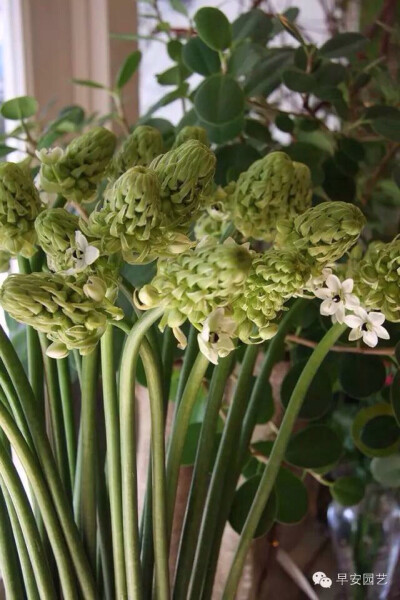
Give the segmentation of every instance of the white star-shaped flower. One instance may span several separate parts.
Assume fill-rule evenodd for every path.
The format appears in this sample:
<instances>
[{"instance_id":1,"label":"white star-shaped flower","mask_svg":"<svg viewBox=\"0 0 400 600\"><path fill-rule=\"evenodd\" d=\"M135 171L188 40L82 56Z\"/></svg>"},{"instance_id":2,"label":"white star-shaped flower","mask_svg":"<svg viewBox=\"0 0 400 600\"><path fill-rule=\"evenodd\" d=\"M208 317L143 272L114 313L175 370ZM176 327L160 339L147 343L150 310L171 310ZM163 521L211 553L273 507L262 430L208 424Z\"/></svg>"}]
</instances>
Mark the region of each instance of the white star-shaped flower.
<instances>
[{"instance_id":1,"label":"white star-shaped flower","mask_svg":"<svg viewBox=\"0 0 400 600\"><path fill-rule=\"evenodd\" d=\"M317 289L314 292L317 297L323 300L320 307L320 313L325 316L332 316L333 322L343 323L346 309L355 310L360 304L359 299L352 293L354 285L353 279L346 279L342 283L336 275L330 274L326 279L326 287Z\"/></svg>"},{"instance_id":2,"label":"white star-shaped flower","mask_svg":"<svg viewBox=\"0 0 400 600\"><path fill-rule=\"evenodd\" d=\"M325 283L328 276L332 274L332 268L328 267L324 267L326 268L323 268L320 274L316 276L311 276L308 281L305 287L313 291L320 288L324 286Z\"/></svg>"},{"instance_id":3,"label":"white star-shaped flower","mask_svg":"<svg viewBox=\"0 0 400 600\"><path fill-rule=\"evenodd\" d=\"M197 337L200 350L208 359L212 364L218 364L219 357L226 357L235 347L232 337L235 337L236 323L232 318L226 315L224 308L218 308L210 314L204 322L202 330Z\"/></svg>"},{"instance_id":4,"label":"white star-shaped flower","mask_svg":"<svg viewBox=\"0 0 400 600\"><path fill-rule=\"evenodd\" d=\"M349 341L354 341L362 338L365 344L372 348L376 346L378 342L378 338L389 340L389 333L382 325L386 319L381 312L367 312L364 308L359 307L354 310L354 314L346 316L344 319L345 324L349 326L351 329L349 336Z\"/></svg>"},{"instance_id":5,"label":"white star-shaped flower","mask_svg":"<svg viewBox=\"0 0 400 600\"><path fill-rule=\"evenodd\" d=\"M75 266L66 271L67 274L74 274L82 271L97 260L100 254L99 249L94 246L90 245L88 241L81 231L75 231L75 238L76 248L71 249Z\"/></svg>"},{"instance_id":6,"label":"white star-shaped flower","mask_svg":"<svg viewBox=\"0 0 400 600\"><path fill-rule=\"evenodd\" d=\"M36 150L36 155L39 160L43 163L47 165L52 165L56 163L63 157L64 153L63 149L59 147L49 149L43 148L40 150Z\"/></svg>"}]
</instances>

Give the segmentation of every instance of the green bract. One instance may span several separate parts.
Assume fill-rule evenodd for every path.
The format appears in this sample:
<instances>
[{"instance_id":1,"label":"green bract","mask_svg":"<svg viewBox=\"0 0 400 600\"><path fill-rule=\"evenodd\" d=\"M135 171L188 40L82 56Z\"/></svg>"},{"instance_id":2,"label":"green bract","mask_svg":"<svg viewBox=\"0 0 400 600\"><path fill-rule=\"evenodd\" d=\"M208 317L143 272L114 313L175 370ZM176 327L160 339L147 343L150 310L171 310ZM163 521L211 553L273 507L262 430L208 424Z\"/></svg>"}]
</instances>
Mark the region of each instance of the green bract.
<instances>
[{"instance_id":1,"label":"green bract","mask_svg":"<svg viewBox=\"0 0 400 600\"><path fill-rule=\"evenodd\" d=\"M64 356L70 349L78 349L82 355L89 354L93 349L104 332L108 322L124 318L121 310L113 305L105 296L105 288L101 294L101 285L96 278L82 278L77 280L56 274L40 273L26 274L13 274L6 279L0 291L0 304L13 318L34 328L46 334L49 339L56 343L61 356L64 347ZM100 291L95 301L96 295L93 290Z\"/></svg>"},{"instance_id":2,"label":"green bract","mask_svg":"<svg viewBox=\"0 0 400 600\"><path fill-rule=\"evenodd\" d=\"M165 313L160 326L164 327L167 323L170 327L176 327L180 325L187 319L198 328L215 308L229 306L238 295L242 293L251 264L254 253L250 251L246 245L238 245L231 239L227 240L220 246L214 238L204 238L197 247L182 254L175 261L159 260L157 267L157 273L151 283L142 287L138 294L138 299L142 308L150 308L154 306L165 306Z\"/></svg>"},{"instance_id":3,"label":"green bract","mask_svg":"<svg viewBox=\"0 0 400 600\"><path fill-rule=\"evenodd\" d=\"M311 204L311 183L310 172L307 166L299 163L293 163L289 157L284 152L274 152L253 163L247 171L241 174L238 180L232 202L232 215L235 226L244 236L267 241L271 241L275 238L277 222L283 219L293 217L305 211Z\"/></svg>"},{"instance_id":4,"label":"green bract","mask_svg":"<svg viewBox=\"0 0 400 600\"><path fill-rule=\"evenodd\" d=\"M156 172L161 188L161 206L169 227L173 228L177 227L186 230L191 222L195 219L206 197L210 192L214 174L216 158L208 147L196 140L189 140L178 147L157 158L149 166Z\"/></svg>"},{"instance_id":5,"label":"green bract","mask_svg":"<svg viewBox=\"0 0 400 600\"><path fill-rule=\"evenodd\" d=\"M209 147L209 142L206 130L202 127L196 126L184 126L178 133L173 147L175 148L190 140L196 140Z\"/></svg>"},{"instance_id":6,"label":"green bract","mask_svg":"<svg viewBox=\"0 0 400 600\"><path fill-rule=\"evenodd\" d=\"M34 226L34 222L41 209L41 204L39 195L31 179L28 171L16 164L4 162L0 164L0 249L14 256L20 254L25 257L31 257L35 252L36 233Z\"/></svg>"},{"instance_id":7,"label":"green bract","mask_svg":"<svg viewBox=\"0 0 400 600\"><path fill-rule=\"evenodd\" d=\"M42 163L40 174L40 183L44 191L60 194L70 201L81 202L91 201L96 193L97 184L102 180L113 154L116 143L116 137L112 132L102 127L95 127L86 133L74 139L68 146L64 154L59 148L48 152L44 151L37 153Z\"/></svg>"},{"instance_id":8,"label":"green bract","mask_svg":"<svg viewBox=\"0 0 400 600\"><path fill-rule=\"evenodd\" d=\"M75 243L75 233L79 228L79 218L63 208L54 208L45 210L39 215L35 222L35 227L38 238L38 243L46 254L49 268L54 271L63 271L73 267L73 255Z\"/></svg>"},{"instance_id":9,"label":"green bract","mask_svg":"<svg viewBox=\"0 0 400 600\"><path fill-rule=\"evenodd\" d=\"M129 263L140 263L153 260L157 257L172 255L183 251L190 243L189 239L182 234L164 226L165 217L162 212L160 196L160 184L156 173L149 168L137 166L130 169L123 175L108 189L104 206L99 210L91 213L88 223L81 222L82 229L91 237L97 239L103 254L121 252L125 261Z\"/></svg>"},{"instance_id":10,"label":"green bract","mask_svg":"<svg viewBox=\"0 0 400 600\"><path fill-rule=\"evenodd\" d=\"M310 276L311 270L308 261L299 253L291 251L282 251L272 249L254 259L251 270L242 293L233 304L234 317L238 324L238 337L246 343L268 339L276 333L276 326L273 322L281 311L285 302L290 298L302 292L305 285Z\"/></svg>"},{"instance_id":11,"label":"green bract","mask_svg":"<svg viewBox=\"0 0 400 600\"><path fill-rule=\"evenodd\" d=\"M312 260L322 264L327 264L341 258L356 242L366 222L364 215L357 207L351 204L337 201L339 202L325 202L311 208L291 221L287 220L277 224L278 233L276 240L277 245L306 253Z\"/></svg>"},{"instance_id":12,"label":"green bract","mask_svg":"<svg viewBox=\"0 0 400 600\"><path fill-rule=\"evenodd\" d=\"M115 180L132 167L137 166L146 166L163 151L163 141L162 136L159 130L153 127L144 125L137 127L127 138L112 160L108 170L108 175L111 180Z\"/></svg>"},{"instance_id":13,"label":"green bract","mask_svg":"<svg viewBox=\"0 0 400 600\"><path fill-rule=\"evenodd\" d=\"M375 242L371 244L364 258L359 265L359 270L356 276L356 290L363 304L368 308L382 311L388 321L400 322L400 239L396 238L390 243Z\"/></svg>"}]
</instances>

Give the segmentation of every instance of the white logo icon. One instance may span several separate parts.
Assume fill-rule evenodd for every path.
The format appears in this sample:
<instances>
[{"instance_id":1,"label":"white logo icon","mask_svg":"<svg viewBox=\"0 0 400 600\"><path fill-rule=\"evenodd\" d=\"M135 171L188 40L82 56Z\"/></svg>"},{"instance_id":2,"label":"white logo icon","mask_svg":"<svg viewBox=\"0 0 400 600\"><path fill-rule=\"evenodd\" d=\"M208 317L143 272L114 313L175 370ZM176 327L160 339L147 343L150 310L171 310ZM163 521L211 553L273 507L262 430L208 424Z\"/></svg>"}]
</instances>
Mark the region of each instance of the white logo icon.
<instances>
[{"instance_id":1,"label":"white logo icon","mask_svg":"<svg viewBox=\"0 0 400 600\"><path fill-rule=\"evenodd\" d=\"M330 588L332 585L332 581L329 577L328 578L324 572L315 572L312 577L314 584L315 585L319 585L324 588Z\"/></svg>"}]
</instances>

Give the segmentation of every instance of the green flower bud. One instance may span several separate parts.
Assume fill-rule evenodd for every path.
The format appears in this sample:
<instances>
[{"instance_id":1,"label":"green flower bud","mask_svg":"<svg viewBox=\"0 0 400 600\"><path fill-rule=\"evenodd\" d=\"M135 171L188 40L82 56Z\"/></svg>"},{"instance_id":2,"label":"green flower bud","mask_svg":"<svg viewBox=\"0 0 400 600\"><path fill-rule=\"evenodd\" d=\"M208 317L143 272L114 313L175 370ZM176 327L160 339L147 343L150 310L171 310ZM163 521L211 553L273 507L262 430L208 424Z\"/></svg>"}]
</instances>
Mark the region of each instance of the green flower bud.
<instances>
[{"instance_id":1,"label":"green flower bud","mask_svg":"<svg viewBox=\"0 0 400 600\"><path fill-rule=\"evenodd\" d=\"M276 240L278 246L307 253L312 260L324 264L334 262L343 256L356 242L366 222L364 215L356 206L348 203L336 201L337 202L324 202L307 210L304 214L298 216L292 221L283 221L277 224L278 234Z\"/></svg>"},{"instance_id":2,"label":"green flower bud","mask_svg":"<svg viewBox=\"0 0 400 600\"><path fill-rule=\"evenodd\" d=\"M40 273L26 274L13 274L6 279L0 290L0 304L14 319L31 326L37 330L46 334L49 339L58 344L49 350L60 356L68 350L78 349L82 355L90 353L94 348L104 332L108 322L123 318L123 312L104 297L101 301L96 301L85 294L83 286L86 282L86 277L76 280L56 274Z\"/></svg>"},{"instance_id":3,"label":"green flower bud","mask_svg":"<svg viewBox=\"0 0 400 600\"><path fill-rule=\"evenodd\" d=\"M242 292L251 265L253 253L248 249L247 245L238 245L231 239L226 240L224 244L220 245L213 238L204 238L197 247L182 254L174 261L164 260L158 261L157 273L151 283L145 286L139 291L137 298L141 308L150 308L156 306L166 306L166 311L160 325L162 328L167 324L173 328L179 326L188 318L190 322L200 329L201 325L210 313L217 308L227 306Z\"/></svg>"},{"instance_id":4,"label":"green flower bud","mask_svg":"<svg viewBox=\"0 0 400 600\"><path fill-rule=\"evenodd\" d=\"M114 151L117 139L113 133L102 127L95 127L86 133L74 139L68 146L65 152L56 154L54 150L47 153L41 151L37 154L42 163L40 174L41 187L45 192L61 194L70 201L81 202L87 202L92 200L96 193L97 185L103 178Z\"/></svg>"},{"instance_id":5,"label":"green flower bud","mask_svg":"<svg viewBox=\"0 0 400 600\"><path fill-rule=\"evenodd\" d=\"M201 207L205 197L209 194L214 174L216 158L209 148L195 140L190 140L154 160L149 166L157 173L161 187L161 203L162 211L169 227L174 229L177 227L187 229L192 220L195 219Z\"/></svg>"},{"instance_id":6,"label":"green flower bud","mask_svg":"<svg viewBox=\"0 0 400 600\"><path fill-rule=\"evenodd\" d=\"M143 125L136 128L127 138L113 159L108 170L109 178L114 181L132 167L137 166L145 166L149 165L151 161L162 153L163 149L163 141L161 133L158 129L148 126Z\"/></svg>"},{"instance_id":7,"label":"green flower bud","mask_svg":"<svg viewBox=\"0 0 400 600\"><path fill-rule=\"evenodd\" d=\"M207 211L200 215L196 222L194 226L194 233L196 240L200 240L207 236L215 237L216 239L220 238L226 226L226 221L215 218Z\"/></svg>"},{"instance_id":8,"label":"green flower bud","mask_svg":"<svg viewBox=\"0 0 400 600\"><path fill-rule=\"evenodd\" d=\"M35 227L39 244L46 254L49 268L54 271L64 271L74 267L75 237L76 230L79 230L79 218L75 215L70 213L63 208L52 208L43 211L37 218L35 222Z\"/></svg>"},{"instance_id":9,"label":"green flower bud","mask_svg":"<svg viewBox=\"0 0 400 600\"><path fill-rule=\"evenodd\" d=\"M4 251L0 251L0 273L3 273L8 272L10 264L9 265L11 256L9 252Z\"/></svg>"},{"instance_id":10,"label":"green flower bud","mask_svg":"<svg viewBox=\"0 0 400 600\"><path fill-rule=\"evenodd\" d=\"M124 260L130 264L148 262L159 256L168 256L181 252L192 243L187 237L164 226L164 216L161 211L160 190L160 184L156 173L149 168L137 166L130 169L115 182L112 187L108 189L105 204L101 210L92 212L87 224L81 224L85 232L90 236L98 239L102 252L106 253L121 252Z\"/></svg>"},{"instance_id":11,"label":"green flower bud","mask_svg":"<svg viewBox=\"0 0 400 600\"><path fill-rule=\"evenodd\" d=\"M36 218L42 209L39 195L26 169L12 163L2 162L0 166L0 249L14 256L18 254L28 258L35 253L36 234L34 224Z\"/></svg>"},{"instance_id":12,"label":"green flower bud","mask_svg":"<svg viewBox=\"0 0 400 600\"><path fill-rule=\"evenodd\" d=\"M234 318L238 324L238 337L247 343L268 339L276 333L276 326L273 322L282 310L285 302L290 298L301 293L310 277L311 270L307 260L300 253L272 249L255 258L243 292L233 303Z\"/></svg>"},{"instance_id":13,"label":"green flower bud","mask_svg":"<svg viewBox=\"0 0 400 600\"><path fill-rule=\"evenodd\" d=\"M359 265L359 270L355 278L355 292L359 297L363 306L370 309L378 310L383 313L388 321L396 322L400 322L400 239L396 238L391 242L386 244L382 242L375 242L371 244L364 258Z\"/></svg>"},{"instance_id":14,"label":"green flower bud","mask_svg":"<svg viewBox=\"0 0 400 600\"><path fill-rule=\"evenodd\" d=\"M184 143L190 140L196 140L207 146L210 145L207 134L206 130L202 127L196 126L185 126L179 131L177 135L174 143L173 148L177 148Z\"/></svg>"},{"instance_id":15,"label":"green flower bud","mask_svg":"<svg viewBox=\"0 0 400 600\"><path fill-rule=\"evenodd\" d=\"M291 161L288 155L282 152L273 152L252 164L248 170L241 174L237 182L232 204L232 214L235 227L245 236L269 242L273 240L276 234L276 226L278 221L301 213L311 205L311 180L308 167Z\"/></svg>"}]
</instances>

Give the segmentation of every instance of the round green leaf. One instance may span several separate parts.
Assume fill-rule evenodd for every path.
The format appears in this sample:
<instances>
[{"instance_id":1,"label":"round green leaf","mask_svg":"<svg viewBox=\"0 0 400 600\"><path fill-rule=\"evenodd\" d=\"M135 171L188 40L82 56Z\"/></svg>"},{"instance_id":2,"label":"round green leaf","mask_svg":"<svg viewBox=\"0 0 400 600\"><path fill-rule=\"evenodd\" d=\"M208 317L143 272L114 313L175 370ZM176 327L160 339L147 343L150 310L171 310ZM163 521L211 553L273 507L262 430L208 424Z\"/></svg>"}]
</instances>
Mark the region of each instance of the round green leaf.
<instances>
[{"instance_id":1,"label":"round green leaf","mask_svg":"<svg viewBox=\"0 0 400 600\"><path fill-rule=\"evenodd\" d=\"M205 128L207 132L209 140L218 144L223 144L235 138L242 133L245 125L244 118L241 114L238 118L219 126L211 124L201 120L199 121L199 125ZM228 181L232 180L232 176L229 172L227 175Z\"/></svg>"},{"instance_id":2,"label":"round green leaf","mask_svg":"<svg viewBox=\"0 0 400 600\"><path fill-rule=\"evenodd\" d=\"M183 45L179 40L173 39L167 43L167 51L169 56L173 61L178 62L179 62L182 56L183 46Z\"/></svg>"},{"instance_id":3,"label":"round green leaf","mask_svg":"<svg viewBox=\"0 0 400 600\"><path fill-rule=\"evenodd\" d=\"M375 480L383 486L397 488L400 486L400 454L395 454L385 457L376 457L372 459L370 466L371 472Z\"/></svg>"},{"instance_id":4,"label":"round green leaf","mask_svg":"<svg viewBox=\"0 0 400 600\"><path fill-rule=\"evenodd\" d=\"M323 62L314 74L315 77L319 85L324 86L335 86L339 84L346 79L347 75L347 70L345 66L339 63L329 62Z\"/></svg>"},{"instance_id":5,"label":"round green leaf","mask_svg":"<svg viewBox=\"0 0 400 600\"><path fill-rule=\"evenodd\" d=\"M326 425L313 425L301 430L292 437L288 445L286 453L286 460L292 465L307 469L320 468L335 463L340 457L342 453L342 443L335 431Z\"/></svg>"},{"instance_id":6,"label":"round green leaf","mask_svg":"<svg viewBox=\"0 0 400 600\"><path fill-rule=\"evenodd\" d=\"M329 375L325 369L319 369L316 373L306 393L305 399L299 413L299 418L312 419L320 418L331 408L333 398L331 381ZM283 406L287 408L293 391L304 368L307 360L295 363L285 376L281 388L281 401Z\"/></svg>"},{"instance_id":7,"label":"round green leaf","mask_svg":"<svg viewBox=\"0 0 400 600\"><path fill-rule=\"evenodd\" d=\"M204 7L197 11L194 17L195 25L199 36L208 46L214 50L220 51L226 49L231 45L232 37L232 31L231 26L226 16L219 9L211 7Z\"/></svg>"},{"instance_id":8,"label":"round green leaf","mask_svg":"<svg viewBox=\"0 0 400 600\"><path fill-rule=\"evenodd\" d=\"M364 454L371 457L382 456L387 456L394 453L399 448L400 438L400 430L393 415L391 406L386 403L376 403L378 404L361 409L356 416L353 422L352 429L352 435L354 443Z\"/></svg>"},{"instance_id":9,"label":"round green leaf","mask_svg":"<svg viewBox=\"0 0 400 600\"><path fill-rule=\"evenodd\" d=\"M236 40L247 39L260 44L266 44L272 32L273 26L272 19L263 11L259 9L254 9L241 15L233 22L232 26L233 38Z\"/></svg>"},{"instance_id":10,"label":"round green leaf","mask_svg":"<svg viewBox=\"0 0 400 600\"><path fill-rule=\"evenodd\" d=\"M289 524L299 523L307 513L308 509L308 493L306 487L302 481L288 469L282 467L279 471L276 479L275 488L277 499L278 508L277 513L276 520L282 523Z\"/></svg>"},{"instance_id":11,"label":"round green leaf","mask_svg":"<svg viewBox=\"0 0 400 600\"><path fill-rule=\"evenodd\" d=\"M220 126L239 118L243 114L245 100L243 92L238 83L230 75L216 74L209 77L201 84L196 93L194 100L195 109L200 119L212 125Z\"/></svg>"},{"instance_id":12,"label":"round green leaf","mask_svg":"<svg viewBox=\"0 0 400 600\"><path fill-rule=\"evenodd\" d=\"M257 150L248 144L242 143L235 143L217 148L216 152L217 164L215 178L216 182L221 185L226 185L229 181L227 176L229 170L230 177L236 180L240 173L247 170L251 164L260 158L261 156Z\"/></svg>"},{"instance_id":13,"label":"round green leaf","mask_svg":"<svg viewBox=\"0 0 400 600\"><path fill-rule=\"evenodd\" d=\"M36 99L30 96L21 96L9 100L3 103L1 107L0 111L3 117L10 120L19 120L28 118L32 116L37 112L38 108L38 103Z\"/></svg>"},{"instance_id":14,"label":"round green leaf","mask_svg":"<svg viewBox=\"0 0 400 600\"><path fill-rule=\"evenodd\" d=\"M275 124L277 128L284 132L288 133L292 133L294 128L294 122L287 114L281 113L279 114L278 114L275 120Z\"/></svg>"},{"instance_id":15,"label":"round green leaf","mask_svg":"<svg viewBox=\"0 0 400 600\"><path fill-rule=\"evenodd\" d=\"M232 527L237 533L241 533L260 483L261 475L255 475L242 484L238 489L235 494L232 505L229 520ZM255 533L254 538L260 537L266 534L272 526L277 514L277 502L275 492L273 492L270 497L265 508L258 525Z\"/></svg>"},{"instance_id":16,"label":"round green leaf","mask_svg":"<svg viewBox=\"0 0 400 600\"><path fill-rule=\"evenodd\" d=\"M365 483L360 478L353 476L344 476L337 479L330 488L331 495L337 502L344 506L352 506L359 503L363 498L365 490Z\"/></svg>"},{"instance_id":17,"label":"round green leaf","mask_svg":"<svg viewBox=\"0 0 400 600\"><path fill-rule=\"evenodd\" d=\"M385 367L381 359L373 356L354 355L343 356L340 364L339 379L343 389L348 395L354 398L364 398L376 393L383 387L386 377L386 372Z\"/></svg>"},{"instance_id":18,"label":"round green leaf","mask_svg":"<svg viewBox=\"0 0 400 600\"><path fill-rule=\"evenodd\" d=\"M364 48L368 41L363 35L357 32L346 32L344 33L340 33L335 36L323 44L323 45L320 49L320 53L327 58L334 58L347 57L359 51Z\"/></svg>"},{"instance_id":19,"label":"round green leaf","mask_svg":"<svg viewBox=\"0 0 400 600\"><path fill-rule=\"evenodd\" d=\"M220 67L221 65L218 53L210 48L198 37L193 37L183 46L182 57L184 64L194 72L198 73L205 76L211 75L220 71Z\"/></svg>"},{"instance_id":20,"label":"round green leaf","mask_svg":"<svg viewBox=\"0 0 400 600\"><path fill-rule=\"evenodd\" d=\"M118 74L116 80L116 86L119 90L126 85L136 71L138 67L141 60L141 53L138 49L129 54L121 66Z\"/></svg>"},{"instance_id":21,"label":"round green leaf","mask_svg":"<svg viewBox=\"0 0 400 600\"><path fill-rule=\"evenodd\" d=\"M258 64L261 58L263 50L261 46L250 41L244 41L236 46L232 51L228 63L228 72L236 77L245 76Z\"/></svg>"},{"instance_id":22,"label":"round green leaf","mask_svg":"<svg viewBox=\"0 0 400 600\"><path fill-rule=\"evenodd\" d=\"M391 403L394 415L397 422L400 427L400 371L398 371L395 376L392 383L390 390L390 395Z\"/></svg>"},{"instance_id":23,"label":"round green leaf","mask_svg":"<svg viewBox=\"0 0 400 600\"><path fill-rule=\"evenodd\" d=\"M311 92L315 84L315 81L313 76L299 69L293 67L284 70L282 74L282 79L285 85L290 89L294 91L302 93L306 93Z\"/></svg>"}]
</instances>

